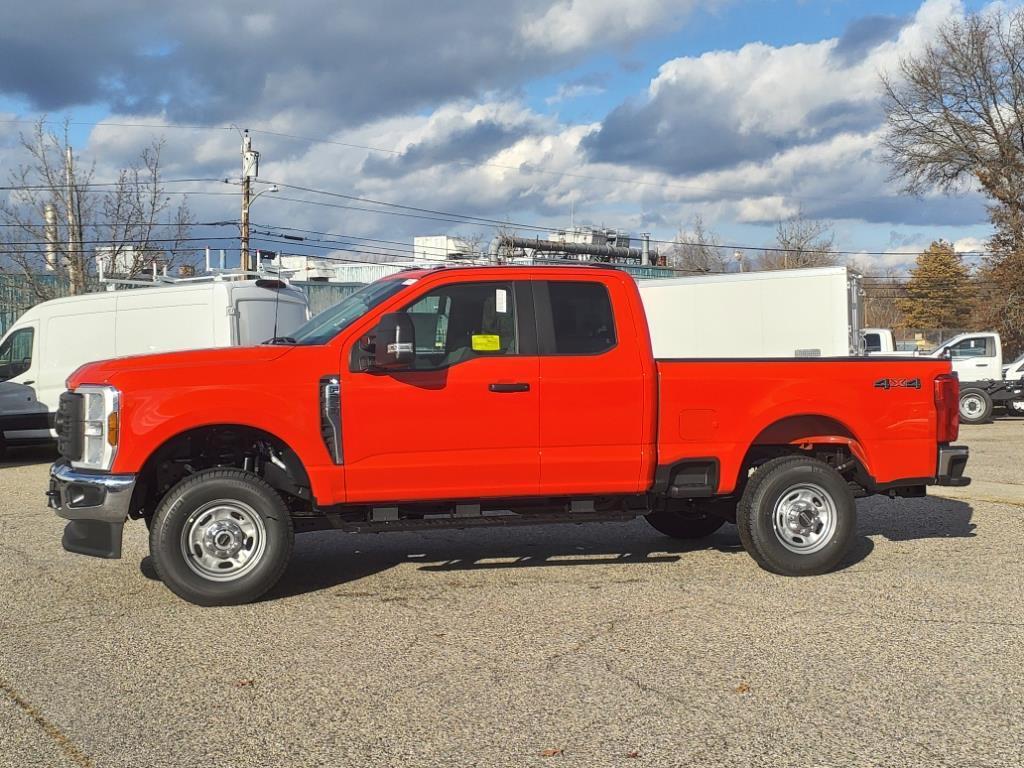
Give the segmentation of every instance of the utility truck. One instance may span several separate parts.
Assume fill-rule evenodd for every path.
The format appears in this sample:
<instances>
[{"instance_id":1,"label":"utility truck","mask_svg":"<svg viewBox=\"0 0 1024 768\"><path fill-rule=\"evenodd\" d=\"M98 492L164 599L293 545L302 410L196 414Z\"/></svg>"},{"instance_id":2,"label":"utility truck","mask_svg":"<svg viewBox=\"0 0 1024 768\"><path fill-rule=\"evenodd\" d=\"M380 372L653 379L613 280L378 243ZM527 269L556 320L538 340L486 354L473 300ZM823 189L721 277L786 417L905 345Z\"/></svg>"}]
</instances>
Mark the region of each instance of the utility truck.
<instances>
[{"instance_id":1,"label":"utility truck","mask_svg":"<svg viewBox=\"0 0 1024 768\"><path fill-rule=\"evenodd\" d=\"M1003 364L1002 342L998 332L970 332L957 335L943 342L933 351L915 353L935 358L950 358L954 372L960 381L960 394L959 409L961 422L975 424L991 421L995 408L1000 405L1010 414L1024 414L1024 354L1008 365ZM866 353L870 355L890 355L907 354L897 350L891 329L865 328L862 333Z\"/></svg>"},{"instance_id":2,"label":"utility truck","mask_svg":"<svg viewBox=\"0 0 1024 768\"><path fill-rule=\"evenodd\" d=\"M141 281L110 282L110 289L121 283L131 284L133 288L85 294L43 302L25 311L0 341L0 455L6 445L21 445L54 440L53 422L68 375L85 362L139 354L211 347L255 345L277 334L286 336L309 319L308 303L303 292L276 279L248 279L244 276L229 274L164 283Z\"/></svg>"},{"instance_id":3,"label":"utility truck","mask_svg":"<svg viewBox=\"0 0 1024 768\"><path fill-rule=\"evenodd\" d=\"M722 274L638 281L640 294L650 326L655 357L744 358L770 357L775 358L848 356L860 350L860 278L844 266L802 269Z\"/></svg>"},{"instance_id":4,"label":"utility truck","mask_svg":"<svg viewBox=\"0 0 1024 768\"><path fill-rule=\"evenodd\" d=\"M983 423L991 421L995 406L1002 406L1009 411L1015 411L1019 402L1024 401L1024 383L1021 379L1020 365L1017 361L1004 373L1002 346L1000 334L992 332L972 332L958 335L944 342L932 353L931 357L949 357L960 382L960 399L959 404L960 418L963 423Z\"/></svg>"},{"instance_id":5,"label":"utility truck","mask_svg":"<svg viewBox=\"0 0 1024 768\"><path fill-rule=\"evenodd\" d=\"M643 515L656 530L675 538L698 539L734 522L744 547L762 567L782 575L805 576L827 572L842 562L856 533L856 496L922 497L928 485L966 485L967 447L956 445L958 385L948 360L935 358L793 357L754 360L673 358L653 355L647 310L635 282L621 270L580 266L443 268L399 273L369 285L273 345L147 355L84 365L70 377L56 417L61 457L50 469L49 504L66 521L62 546L73 553L119 558L125 520L145 520L155 572L172 591L195 604L218 605L255 600L276 583L290 560L295 533L328 529L357 533L548 523L624 521Z\"/></svg>"}]
</instances>

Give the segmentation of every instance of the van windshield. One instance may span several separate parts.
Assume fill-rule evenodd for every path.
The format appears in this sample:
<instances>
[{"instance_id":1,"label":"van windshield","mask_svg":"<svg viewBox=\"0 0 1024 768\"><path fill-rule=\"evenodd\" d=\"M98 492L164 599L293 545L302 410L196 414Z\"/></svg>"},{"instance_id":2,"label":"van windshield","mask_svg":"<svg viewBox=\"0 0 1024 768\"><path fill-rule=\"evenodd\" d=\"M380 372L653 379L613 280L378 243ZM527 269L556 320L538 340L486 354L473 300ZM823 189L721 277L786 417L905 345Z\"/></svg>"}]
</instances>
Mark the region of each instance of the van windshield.
<instances>
[{"instance_id":1,"label":"van windshield","mask_svg":"<svg viewBox=\"0 0 1024 768\"><path fill-rule=\"evenodd\" d=\"M385 279L371 283L313 318L291 334L289 341L302 345L317 345L326 343L367 312L408 286L409 281L397 279Z\"/></svg>"}]
</instances>

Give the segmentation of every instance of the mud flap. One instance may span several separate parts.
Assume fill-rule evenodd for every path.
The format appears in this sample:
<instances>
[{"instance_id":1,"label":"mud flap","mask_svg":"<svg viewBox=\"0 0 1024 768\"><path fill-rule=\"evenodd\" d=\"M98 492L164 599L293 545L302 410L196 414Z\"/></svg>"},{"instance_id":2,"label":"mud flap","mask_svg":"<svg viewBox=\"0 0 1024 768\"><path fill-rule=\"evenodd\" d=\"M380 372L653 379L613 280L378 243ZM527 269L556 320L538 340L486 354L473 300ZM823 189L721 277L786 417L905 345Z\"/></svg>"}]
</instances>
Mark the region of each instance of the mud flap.
<instances>
[{"instance_id":1,"label":"mud flap","mask_svg":"<svg viewBox=\"0 0 1024 768\"><path fill-rule=\"evenodd\" d=\"M122 556L123 523L116 523L94 520L81 519L68 522L64 530L62 545L65 551L100 558L117 559Z\"/></svg>"}]
</instances>

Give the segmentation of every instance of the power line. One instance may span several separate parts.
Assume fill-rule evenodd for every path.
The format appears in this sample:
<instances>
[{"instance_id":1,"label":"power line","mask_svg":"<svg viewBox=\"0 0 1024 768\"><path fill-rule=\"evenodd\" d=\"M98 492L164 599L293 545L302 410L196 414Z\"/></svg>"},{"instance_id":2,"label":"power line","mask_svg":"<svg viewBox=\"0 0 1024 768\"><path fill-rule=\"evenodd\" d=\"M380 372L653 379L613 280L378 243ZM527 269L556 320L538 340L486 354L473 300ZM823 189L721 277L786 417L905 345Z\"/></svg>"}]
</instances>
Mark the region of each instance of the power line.
<instances>
[{"instance_id":1,"label":"power line","mask_svg":"<svg viewBox=\"0 0 1024 768\"><path fill-rule=\"evenodd\" d=\"M136 186L132 181L120 180L122 181L106 181L102 182L86 181L76 182L71 186L78 188ZM50 190L54 189L54 184L40 184L34 185L27 184L23 185L12 185L0 186L0 191L17 191ZM204 182L221 182L222 179L198 177L194 178L170 179L158 179L157 184L170 184ZM150 185L144 184L147 189Z\"/></svg>"},{"instance_id":2,"label":"power line","mask_svg":"<svg viewBox=\"0 0 1024 768\"><path fill-rule=\"evenodd\" d=\"M183 226L194 227L238 226L238 220L222 220L224 221L206 222L187 222ZM16 223L0 223L0 227L11 228L42 228L46 226L46 222L24 222ZM84 223L80 226L84 228L98 228L119 224L112 220L103 220L92 223ZM178 226L180 222L171 221L167 222L155 222L153 226L157 227Z\"/></svg>"},{"instance_id":3,"label":"power line","mask_svg":"<svg viewBox=\"0 0 1024 768\"><path fill-rule=\"evenodd\" d=\"M129 242L118 240L103 239L99 240L75 240L78 245L93 245L98 247L93 249L79 249L83 251L96 250L100 247L123 248L163 243L205 242L231 240L238 240L236 236L209 236L211 237L151 238L141 239L137 242ZM53 242L45 241L28 241L18 242L0 241L0 248L11 249L5 252L23 252L28 250L20 246L33 246L37 247L50 246L60 252L67 252L60 242Z\"/></svg>"},{"instance_id":4,"label":"power line","mask_svg":"<svg viewBox=\"0 0 1024 768\"><path fill-rule=\"evenodd\" d=\"M414 212L417 218L438 217L433 220L477 225L503 229L509 228L553 232L562 232L565 228L536 224L506 221L490 218L414 206L285 183L270 180L266 182L283 188L395 209L405 212ZM918 256L920 252L814 249L802 248L798 249L778 246L758 246L726 243L716 244L650 238L652 243L721 249L786 253L823 254L853 256ZM324 205L319 202L278 196L277 200ZM374 213L386 214L391 212L347 206L337 206ZM963 255L986 255L988 251L958 251Z\"/></svg>"}]
</instances>

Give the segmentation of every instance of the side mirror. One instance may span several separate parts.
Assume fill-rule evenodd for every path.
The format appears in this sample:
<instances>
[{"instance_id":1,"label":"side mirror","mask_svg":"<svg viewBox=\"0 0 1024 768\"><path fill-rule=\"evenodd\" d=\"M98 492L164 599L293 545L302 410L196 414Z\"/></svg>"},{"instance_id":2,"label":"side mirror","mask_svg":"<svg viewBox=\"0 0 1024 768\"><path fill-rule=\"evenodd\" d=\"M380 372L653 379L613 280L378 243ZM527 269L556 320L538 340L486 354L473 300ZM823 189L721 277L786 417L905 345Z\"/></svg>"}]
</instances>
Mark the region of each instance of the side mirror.
<instances>
[{"instance_id":1,"label":"side mirror","mask_svg":"<svg viewBox=\"0 0 1024 768\"><path fill-rule=\"evenodd\" d=\"M411 368L415 358L415 333L412 320L407 313L389 313L382 317L375 330L374 368L381 370L399 370Z\"/></svg>"}]
</instances>

